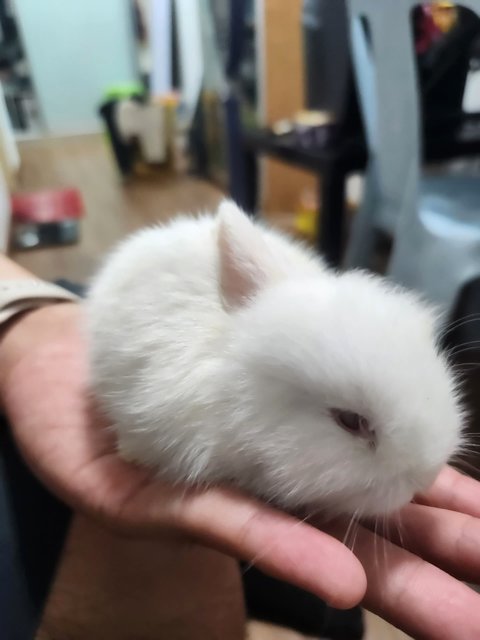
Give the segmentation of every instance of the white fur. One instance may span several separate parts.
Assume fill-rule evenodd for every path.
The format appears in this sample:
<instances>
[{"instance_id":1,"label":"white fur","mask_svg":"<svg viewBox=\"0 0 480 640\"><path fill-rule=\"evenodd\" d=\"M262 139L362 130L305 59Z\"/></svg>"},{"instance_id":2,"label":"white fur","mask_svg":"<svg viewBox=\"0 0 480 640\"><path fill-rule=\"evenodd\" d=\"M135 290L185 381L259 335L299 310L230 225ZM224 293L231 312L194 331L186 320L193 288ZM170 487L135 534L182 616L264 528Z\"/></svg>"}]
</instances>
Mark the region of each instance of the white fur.
<instances>
[{"instance_id":1,"label":"white fur","mask_svg":"<svg viewBox=\"0 0 480 640\"><path fill-rule=\"evenodd\" d=\"M215 483L228 482L287 508L323 508L329 512L379 514L398 508L431 483L438 472L460 445L462 419L453 378L435 344L432 314L414 295L393 287L380 279L360 272L340 274L327 270L318 258L282 235L253 224L230 202L224 202L217 217L179 218L167 226L140 231L121 245L108 260L94 282L87 303L93 389L117 428L120 452L127 458L149 465L174 481ZM377 432L379 446L373 451L367 442L339 428L330 416L330 408L348 409L367 417Z\"/></svg>"}]
</instances>

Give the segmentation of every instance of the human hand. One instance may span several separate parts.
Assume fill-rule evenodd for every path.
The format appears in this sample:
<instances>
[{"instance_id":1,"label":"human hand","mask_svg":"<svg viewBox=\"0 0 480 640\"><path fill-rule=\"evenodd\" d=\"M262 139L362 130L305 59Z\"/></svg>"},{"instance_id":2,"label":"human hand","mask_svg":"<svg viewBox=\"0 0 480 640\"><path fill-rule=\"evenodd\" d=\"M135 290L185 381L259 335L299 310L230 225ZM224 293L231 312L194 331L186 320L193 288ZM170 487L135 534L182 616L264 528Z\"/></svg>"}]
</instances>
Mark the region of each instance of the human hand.
<instances>
[{"instance_id":1,"label":"human hand","mask_svg":"<svg viewBox=\"0 0 480 640\"><path fill-rule=\"evenodd\" d=\"M446 468L430 493L422 498L424 504L409 505L403 512L402 540L380 538L363 527L358 532L354 550L364 567L343 544L326 533L242 495L219 489L199 491L175 488L151 478L146 472L122 461L116 455L111 435L96 415L89 398L85 347L81 331L81 308L67 304L34 311L13 325L0 344L1 396L17 442L30 466L51 489L73 507L91 515L119 531L133 535L183 535L248 561L255 560L258 566L270 574L308 590L338 607L349 607L359 602L364 595L366 574L369 583L364 604L416 637L442 639L480 637L480 596L434 565L441 567L461 579L476 579L480 574L480 552L475 548L480 538L480 485ZM330 532L342 540L345 535L345 528L338 527Z\"/></svg>"},{"instance_id":2,"label":"human hand","mask_svg":"<svg viewBox=\"0 0 480 640\"><path fill-rule=\"evenodd\" d=\"M157 536L165 534L185 536L248 561L255 559L258 566L273 575L311 591L338 607L351 607L362 598L365 588L365 575L359 562L347 548L330 536L307 525L299 525L295 519L233 491L214 489L199 491L172 486L152 479L147 472L124 462L116 455L112 435L94 412L88 389L86 351L81 328L81 306L62 304L31 312L13 325L0 343L0 394L17 443L30 467L53 492L74 508L92 516L120 532L135 536Z\"/></svg>"}]
</instances>

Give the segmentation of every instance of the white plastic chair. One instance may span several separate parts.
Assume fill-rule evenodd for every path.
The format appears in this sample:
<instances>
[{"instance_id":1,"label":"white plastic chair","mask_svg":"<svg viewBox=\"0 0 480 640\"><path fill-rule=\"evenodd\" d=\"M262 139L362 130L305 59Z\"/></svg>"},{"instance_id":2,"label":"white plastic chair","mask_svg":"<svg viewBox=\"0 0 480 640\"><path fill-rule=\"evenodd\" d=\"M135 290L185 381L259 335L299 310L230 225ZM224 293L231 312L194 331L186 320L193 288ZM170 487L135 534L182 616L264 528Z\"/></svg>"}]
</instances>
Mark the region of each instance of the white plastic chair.
<instances>
[{"instance_id":1,"label":"white plastic chair","mask_svg":"<svg viewBox=\"0 0 480 640\"><path fill-rule=\"evenodd\" d=\"M447 311L451 311L464 286L480 276L480 177L464 175L422 176L419 100L410 11L419 3L412 0L348 0L353 60L368 144L370 160L366 178L365 198L354 222L345 260L346 267L366 266L371 254L375 229L384 229L392 235L394 242L387 274L397 282L420 291ZM480 14L480 0L465 0L462 5Z\"/></svg>"}]
</instances>

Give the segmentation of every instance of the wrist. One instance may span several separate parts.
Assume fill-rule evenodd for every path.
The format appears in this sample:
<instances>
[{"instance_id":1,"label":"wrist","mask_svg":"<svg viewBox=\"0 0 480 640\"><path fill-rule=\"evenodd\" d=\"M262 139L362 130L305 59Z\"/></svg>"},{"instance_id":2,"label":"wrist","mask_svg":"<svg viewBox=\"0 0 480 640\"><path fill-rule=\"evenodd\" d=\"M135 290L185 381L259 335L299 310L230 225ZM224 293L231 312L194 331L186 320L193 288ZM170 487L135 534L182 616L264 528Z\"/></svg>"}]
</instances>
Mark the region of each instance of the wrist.
<instances>
[{"instance_id":1,"label":"wrist","mask_svg":"<svg viewBox=\"0 0 480 640\"><path fill-rule=\"evenodd\" d=\"M78 316L79 304L68 302L54 303L22 312L0 327L0 397L2 396L5 383L11 372L22 359L30 354L39 346L57 340L78 328Z\"/></svg>"}]
</instances>

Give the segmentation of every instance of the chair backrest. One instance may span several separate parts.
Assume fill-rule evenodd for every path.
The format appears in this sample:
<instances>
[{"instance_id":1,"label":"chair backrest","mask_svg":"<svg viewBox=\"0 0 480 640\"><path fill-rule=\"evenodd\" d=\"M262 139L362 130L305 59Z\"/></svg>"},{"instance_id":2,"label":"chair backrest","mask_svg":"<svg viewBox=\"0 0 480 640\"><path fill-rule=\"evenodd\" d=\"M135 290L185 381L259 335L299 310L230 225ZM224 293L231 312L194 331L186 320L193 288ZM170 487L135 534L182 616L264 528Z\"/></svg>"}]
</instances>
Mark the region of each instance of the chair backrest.
<instances>
[{"instance_id":1,"label":"chair backrest","mask_svg":"<svg viewBox=\"0 0 480 640\"><path fill-rule=\"evenodd\" d=\"M410 232L409 242L415 242L414 228L418 221L418 187L422 149L420 106L413 35L412 10L421 4L421 0L348 0L352 50L355 73L370 155L370 179L382 202L380 209L385 217L396 220L396 236L407 228ZM480 0L462 0L459 4L480 16Z\"/></svg>"},{"instance_id":2,"label":"chair backrest","mask_svg":"<svg viewBox=\"0 0 480 640\"><path fill-rule=\"evenodd\" d=\"M369 150L370 160L369 173L382 204L379 209L385 217L398 221L416 216L421 147L419 95L417 88L417 76L412 29L411 10L419 3L414 0L348 0L352 50L356 79Z\"/></svg>"}]
</instances>

